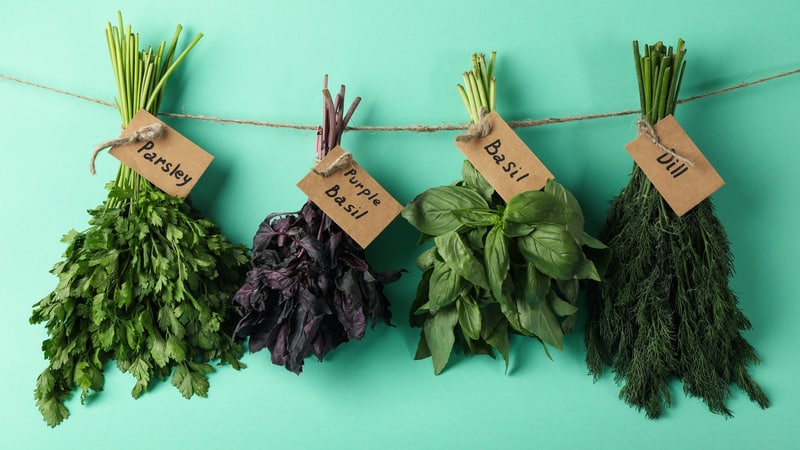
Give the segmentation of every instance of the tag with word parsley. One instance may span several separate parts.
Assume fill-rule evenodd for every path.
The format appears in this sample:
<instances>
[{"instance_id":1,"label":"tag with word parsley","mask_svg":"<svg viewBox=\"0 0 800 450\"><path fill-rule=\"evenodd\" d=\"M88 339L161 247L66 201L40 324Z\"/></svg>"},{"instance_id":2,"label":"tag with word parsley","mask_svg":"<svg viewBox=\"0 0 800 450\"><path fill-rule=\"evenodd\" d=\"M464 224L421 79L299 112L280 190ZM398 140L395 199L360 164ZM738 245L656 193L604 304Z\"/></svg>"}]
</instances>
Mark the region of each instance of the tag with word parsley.
<instances>
[{"instance_id":1,"label":"tag with word parsley","mask_svg":"<svg viewBox=\"0 0 800 450\"><path fill-rule=\"evenodd\" d=\"M324 176L312 170L297 185L314 203L363 248L367 247L391 222L402 211L402 206L373 178L359 165L353 160L351 164L328 175ZM336 145L319 164L319 167L329 167L344 154L344 150Z\"/></svg>"},{"instance_id":2,"label":"tag with word parsley","mask_svg":"<svg viewBox=\"0 0 800 450\"><path fill-rule=\"evenodd\" d=\"M677 215L682 216L725 184L723 180L671 114L652 127L663 149L656 145L651 137L642 134L624 147L631 154L637 164Z\"/></svg>"},{"instance_id":3,"label":"tag with word parsley","mask_svg":"<svg viewBox=\"0 0 800 450\"><path fill-rule=\"evenodd\" d=\"M495 112L491 112L486 116L491 123L491 130L487 136L482 138L478 137L466 142L456 140L455 144L473 165L486 179L503 199L508 201L518 193L534 190L541 190L549 179L555 178L551 173L517 135L509 125Z\"/></svg>"},{"instance_id":4,"label":"tag with word parsley","mask_svg":"<svg viewBox=\"0 0 800 450\"><path fill-rule=\"evenodd\" d=\"M173 129L143 109L138 111L121 135L123 137L131 136L143 127L159 122L163 128L163 133L156 139L115 146L108 152L113 156L142 176L169 195L180 197L186 197L212 161L213 156Z\"/></svg>"}]
</instances>

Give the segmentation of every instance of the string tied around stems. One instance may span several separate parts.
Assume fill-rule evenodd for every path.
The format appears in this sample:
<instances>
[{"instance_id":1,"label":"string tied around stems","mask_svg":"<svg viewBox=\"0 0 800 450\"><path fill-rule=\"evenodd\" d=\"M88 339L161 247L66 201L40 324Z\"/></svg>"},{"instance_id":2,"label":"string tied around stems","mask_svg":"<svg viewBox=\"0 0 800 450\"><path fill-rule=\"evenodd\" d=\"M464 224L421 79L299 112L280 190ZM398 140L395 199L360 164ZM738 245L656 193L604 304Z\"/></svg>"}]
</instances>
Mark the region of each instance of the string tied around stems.
<instances>
[{"instance_id":1,"label":"string tied around stems","mask_svg":"<svg viewBox=\"0 0 800 450\"><path fill-rule=\"evenodd\" d=\"M326 167L322 168L322 160L318 158L315 158L315 163L311 170L315 173L324 177L327 177L345 168L352 166L353 162L352 154L349 152L344 152L333 161Z\"/></svg>"},{"instance_id":2,"label":"string tied around stems","mask_svg":"<svg viewBox=\"0 0 800 450\"><path fill-rule=\"evenodd\" d=\"M95 161L98 154L104 149L116 146L153 140L158 138L164 134L164 127L159 122L140 127L135 133L130 136L121 136L117 138L103 142L96 147L90 159L90 172L92 175L96 175L95 166Z\"/></svg>"},{"instance_id":3,"label":"string tied around stems","mask_svg":"<svg viewBox=\"0 0 800 450\"><path fill-rule=\"evenodd\" d=\"M486 109L482 106L480 109L480 120L476 123L471 124L469 128L464 133L457 136L456 139L459 142L467 142L488 136L492 130L492 123L487 113Z\"/></svg>"},{"instance_id":4,"label":"string tied around stems","mask_svg":"<svg viewBox=\"0 0 800 450\"><path fill-rule=\"evenodd\" d=\"M640 135L647 137L659 150L663 151L693 167L695 166L695 163L689 159L677 154L674 149L667 147L661 143L662 142L652 126L647 120L643 118L637 121L637 129Z\"/></svg>"}]
</instances>

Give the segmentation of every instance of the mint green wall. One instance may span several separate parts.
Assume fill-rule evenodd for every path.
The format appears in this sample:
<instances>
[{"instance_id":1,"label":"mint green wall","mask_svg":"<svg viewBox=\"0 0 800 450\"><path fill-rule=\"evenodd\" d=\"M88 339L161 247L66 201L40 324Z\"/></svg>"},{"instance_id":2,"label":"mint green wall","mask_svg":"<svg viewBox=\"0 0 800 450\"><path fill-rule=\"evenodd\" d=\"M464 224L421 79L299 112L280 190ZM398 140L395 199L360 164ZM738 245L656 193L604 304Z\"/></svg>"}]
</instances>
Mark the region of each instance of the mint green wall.
<instances>
[{"instance_id":1,"label":"mint green wall","mask_svg":"<svg viewBox=\"0 0 800 450\"><path fill-rule=\"evenodd\" d=\"M269 362L267 352L245 356L248 368L238 373L225 366L212 375L209 399L185 400L166 382L136 401L129 397L133 378L108 366L105 390L82 407L76 397L68 404L73 416L54 431L43 423L31 397L35 379L45 365L40 349L45 328L27 324L32 305L57 283L48 272L63 252L62 233L86 226L87 212L107 196L102 186L116 174L117 161L107 155L99 156L97 177L87 174L92 146L119 133L119 117L114 109L0 79L0 185L3 212L0 227L0 378L4 392L0 407L0 448L157 449L161 448L386 449L590 448L595 449L797 449L800 391L797 387L800 306L797 301L798 193L796 171L800 161L796 135L800 81L799 75L679 106L676 116L728 184L713 196L731 240L738 270L732 283L754 328L745 334L764 360L751 370L774 404L763 412L736 390L729 404L737 416L731 420L710 414L699 400L683 397L681 384L673 383L674 404L663 419L653 423L617 399L618 387L609 375L594 384L583 362L582 320L552 362L531 340L513 339L511 369L505 376L502 360L458 357L440 377L433 376L430 360L412 361L418 335L405 319L419 275L414 266L416 233L399 218L369 248L370 261L380 269L407 268L411 271L388 289L398 327L378 327L362 340L340 347L322 364L309 359L300 378ZM93 1L75 2L5 2L0 9L0 72L111 101L116 91L102 31L120 8L146 43L171 37L176 22L205 36L173 80L162 110L316 125L321 113L320 80L328 72L333 87L345 82L349 94L364 97L352 125L400 125L463 122L467 118L455 88L472 52L498 50L498 111L508 120L588 114L637 108L639 104L629 41L686 40L688 49L683 98L800 67L800 9L794 1L671 2L566 0L549 2L313 1ZM295 185L313 161L314 133L170 119L171 124L217 157L193 193L194 200L234 241L248 243L266 213L297 209L305 199ZM593 232L601 226L609 199L625 185L632 162L622 146L635 136L635 116L525 129L519 133L563 184L579 197ZM455 131L432 134L350 132L342 143L404 205L425 188L448 183L459 176L462 156L452 144Z\"/></svg>"}]
</instances>

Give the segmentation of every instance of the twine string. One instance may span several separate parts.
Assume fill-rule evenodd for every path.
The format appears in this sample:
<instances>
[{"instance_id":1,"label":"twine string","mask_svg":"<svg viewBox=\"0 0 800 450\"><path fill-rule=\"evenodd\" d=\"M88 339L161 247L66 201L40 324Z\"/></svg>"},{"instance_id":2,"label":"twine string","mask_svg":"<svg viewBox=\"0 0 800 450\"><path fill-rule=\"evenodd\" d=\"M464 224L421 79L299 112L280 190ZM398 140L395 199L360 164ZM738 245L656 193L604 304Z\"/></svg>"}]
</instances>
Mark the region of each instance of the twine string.
<instances>
[{"instance_id":1,"label":"twine string","mask_svg":"<svg viewBox=\"0 0 800 450\"><path fill-rule=\"evenodd\" d=\"M482 105L480 108L480 119L477 123L473 123L465 132L456 137L456 141L461 142L470 142L470 141L488 136L492 130L492 124L491 120L487 114L486 110Z\"/></svg>"},{"instance_id":2,"label":"twine string","mask_svg":"<svg viewBox=\"0 0 800 450\"><path fill-rule=\"evenodd\" d=\"M695 163L689 159L677 154L674 149L669 148L662 144L660 138L649 122L644 119L640 119L637 123L637 129L640 135L647 137L658 149L667 153L679 160L684 162L693 167L695 166Z\"/></svg>"},{"instance_id":3,"label":"twine string","mask_svg":"<svg viewBox=\"0 0 800 450\"><path fill-rule=\"evenodd\" d=\"M179 113L159 113L160 116L165 117L221 123L228 123L271 128L282 128L302 130L316 130L317 125L307 125L270 121L265 121ZM575 122L640 114L640 109L610 112L540 119L527 119L507 122L511 128L527 128L559 123ZM444 124L438 125L380 126L348 126L347 130L356 131L433 133L443 131L460 131L468 128L470 124ZM800 67L789 71L783 72L686 98L680 99L677 103L681 104L727 93L800 73ZM14 77L0 73L1 79L76 98L90 102L110 107L117 107L114 103L61 89Z\"/></svg>"},{"instance_id":4,"label":"twine string","mask_svg":"<svg viewBox=\"0 0 800 450\"><path fill-rule=\"evenodd\" d=\"M352 166L353 162L352 154L349 152L344 152L339 156L325 168L322 167L322 160L318 158L315 158L315 163L311 170L315 173L323 177L327 177L345 168Z\"/></svg>"},{"instance_id":5,"label":"twine string","mask_svg":"<svg viewBox=\"0 0 800 450\"><path fill-rule=\"evenodd\" d=\"M128 137L123 136L103 142L96 147L90 159L90 173L95 176L95 160L98 154L104 149L116 146L154 140L161 136L164 132L164 127L159 122L140 127L135 133Z\"/></svg>"}]
</instances>

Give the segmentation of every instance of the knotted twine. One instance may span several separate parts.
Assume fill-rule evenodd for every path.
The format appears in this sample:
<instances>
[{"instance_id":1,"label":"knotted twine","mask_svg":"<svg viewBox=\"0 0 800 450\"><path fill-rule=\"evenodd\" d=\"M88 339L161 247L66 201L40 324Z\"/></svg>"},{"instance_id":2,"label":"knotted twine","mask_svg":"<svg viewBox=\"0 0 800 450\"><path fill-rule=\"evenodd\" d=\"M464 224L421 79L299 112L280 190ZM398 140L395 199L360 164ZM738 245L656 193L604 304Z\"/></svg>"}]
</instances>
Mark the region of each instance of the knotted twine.
<instances>
[{"instance_id":1,"label":"knotted twine","mask_svg":"<svg viewBox=\"0 0 800 450\"><path fill-rule=\"evenodd\" d=\"M657 148L669 154L675 158L686 163L694 168L695 163L689 159L678 155L673 149L669 148L662 144L659 137L656 133L651 124L645 119L640 119L637 123L637 129L640 135L647 137Z\"/></svg>"},{"instance_id":2,"label":"knotted twine","mask_svg":"<svg viewBox=\"0 0 800 450\"><path fill-rule=\"evenodd\" d=\"M480 120L476 123L471 124L469 128L464 133L457 136L455 141L462 142L467 142L488 136L492 129L492 125L491 120L488 116L485 108L481 107L479 112L480 116Z\"/></svg>"},{"instance_id":3,"label":"knotted twine","mask_svg":"<svg viewBox=\"0 0 800 450\"><path fill-rule=\"evenodd\" d=\"M311 170L315 173L323 177L327 177L337 172L342 169L352 166L353 162L352 154L349 152L344 152L331 163L328 167L324 168L321 167L322 160L318 158L315 158L314 165Z\"/></svg>"},{"instance_id":4,"label":"knotted twine","mask_svg":"<svg viewBox=\"0 0 800 450\"><path fill-rule=\"evenodd\" d=\"M154 140L161 136L164 132L164 128L161 123L156 122L139 128L135 133L128 137L121 136L115 139L109 140L98 145L92 155L90 162L90 172L93 176L96 174L95 167L95 160L98 154L104 149L116 146Z\"/></svg>"}]
</instances>

